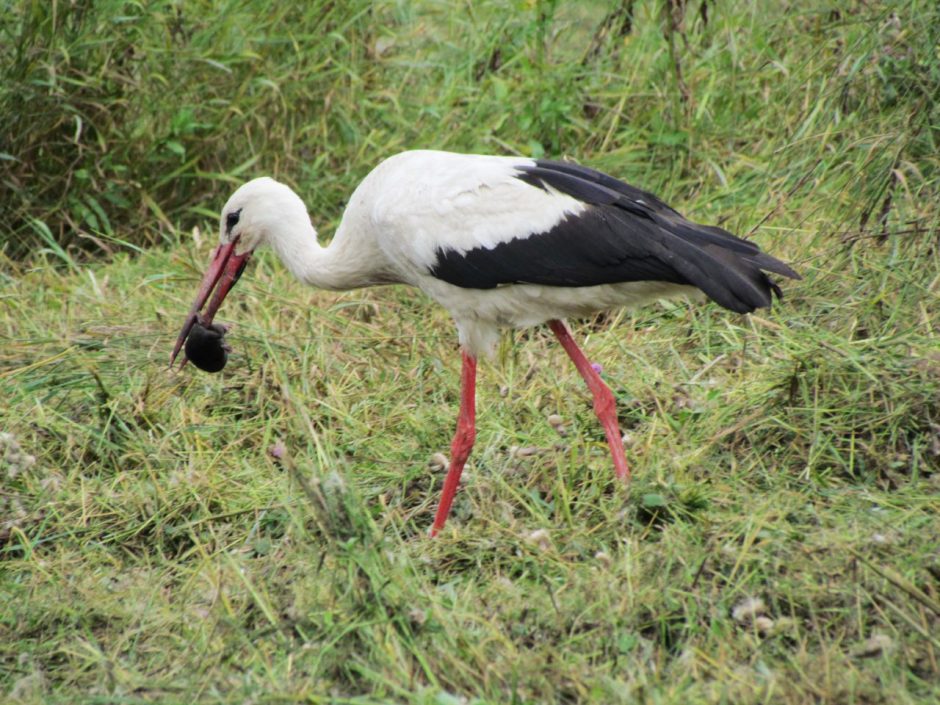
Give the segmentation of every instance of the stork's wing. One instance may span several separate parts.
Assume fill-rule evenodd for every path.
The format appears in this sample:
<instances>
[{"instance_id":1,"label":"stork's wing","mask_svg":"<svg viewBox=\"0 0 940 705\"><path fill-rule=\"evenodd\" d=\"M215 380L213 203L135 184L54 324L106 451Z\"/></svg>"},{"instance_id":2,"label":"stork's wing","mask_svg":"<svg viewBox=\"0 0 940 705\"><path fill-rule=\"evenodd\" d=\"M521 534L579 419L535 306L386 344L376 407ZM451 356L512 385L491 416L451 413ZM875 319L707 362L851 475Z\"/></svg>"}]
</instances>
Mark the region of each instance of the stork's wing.
<instances>
[{"instance_id":1,"label":"stork's wing","mask_svg":"<svg viewBox=\"0 0 940 705\"><path fill-rule=\"evenodd\" d=\"M762 270L793 278L800 276L784 263L760 251L756 245L736 237L721 228L698 225L687 220L655 196L601 173L578 165L540 160L532 167L520 167L518 178L535 187L572 196L588 206L580 212L566 217L549 230L500 243L492 248L476 248L465 252L441 251L433 275L461 287L488 288L509 283L528 283L555 286L586 286L643 280L655 280L696 286L721 305L743 313L771 304L771 291L779 295L779 289Z\"/></svg>"},{"instance_id":2,"label":"stork's wing","mask_svg":"<svg viewBox=\"0 0 940 705\"><path fill-rule=\"evenodd\" d=\"M722 229L691 223L655 196L595 170L563 162L426 153L409 157L416 162L410 172L421 197L405 202L406 184L384 185L395 203L385 205L386 227L402 228L401 246L407 249L407 259L425 273L462 288L487 289L510 284L580 287L645 280L661 281L696 286L718 303L734 311L748 312L771 303L771 294L780 290L763 271L799 279L790 267Z\"/></svg>"}]
</instances>

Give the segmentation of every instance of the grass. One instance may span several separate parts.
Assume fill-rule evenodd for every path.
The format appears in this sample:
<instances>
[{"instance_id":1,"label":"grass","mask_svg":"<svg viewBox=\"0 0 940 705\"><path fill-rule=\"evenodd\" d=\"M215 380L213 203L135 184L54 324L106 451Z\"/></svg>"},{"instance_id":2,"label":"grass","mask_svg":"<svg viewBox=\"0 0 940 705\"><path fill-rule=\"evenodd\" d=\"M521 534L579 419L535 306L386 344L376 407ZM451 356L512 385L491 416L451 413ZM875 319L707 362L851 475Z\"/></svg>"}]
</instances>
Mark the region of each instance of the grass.
<instances>
[{"instance_id":1,"label":"grass","mask_svg":"<svg viewBox=\"0 0 940 705\"><path fill-rule=\"evenodd\" d=\"M4 14L0 95L3 144L0 332L0 682L3 700L19 703L540 703L544 702L929 703L940 698L940 294L937 10L929 2L833 3L821 9L736 1L669 16L654 2L622 3L633 15L612 13L602 3L346 3L311 3L290 11L249 1L204 3L178 20L175 5L11 3ZM297 185L327 235L353 185L384 155L417 146L576 157L658 192L689 216L749 235L805 274L775 309L744 318L710 305L677 302L575 322L575 332L617 395L635 477L628 489L617 482L581 380L545 330L508 332L493 363L481 365L477 445L447 528L435 541L425 539L443 476L428 463L447 449L457 407L459 358L449 317L410 289L394 287L337 294L304 289L269 255L259 256L223 310L236 351L222 376L165 370L169 351L215 239L215 212L234 182L268 172ZM195 129L172 131L173 118L188 110ZM287 452L279 462L268 451L279 441Z\"/></svg>"}]
</instances>

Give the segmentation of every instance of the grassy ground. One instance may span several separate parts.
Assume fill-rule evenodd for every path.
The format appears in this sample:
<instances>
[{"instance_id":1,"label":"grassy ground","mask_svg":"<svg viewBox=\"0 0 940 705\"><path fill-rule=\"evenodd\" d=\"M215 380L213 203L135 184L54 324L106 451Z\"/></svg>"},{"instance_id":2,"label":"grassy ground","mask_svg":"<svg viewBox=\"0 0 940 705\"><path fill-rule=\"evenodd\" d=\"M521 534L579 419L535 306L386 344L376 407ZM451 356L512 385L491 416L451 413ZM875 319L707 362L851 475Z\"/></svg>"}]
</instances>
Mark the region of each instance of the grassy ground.
<instances>
[{"instance_id":1,"label":"grassy ground","mask_svg":"<svg viewBox=\"0 0 940 705\"><path fill-rule=\"evenodd\" d=\"M0 310L0 700L29 703L464 703L621 702L928 703L940 700L940 147L940 17L931 2L839 3L809 9L768 2L692 3L684 17L643 1L621 16L599 3L382 3L373 7L322 3L279 15L262 2L206 3L160 53L142 29L134 46L142 58L118 106L135 109L101 128L87 146L62 126L61 100L37 104L33 125L58 125L45 139L21 126L5 147ZM635 477L629 489L617 483L585 389L561 350L540 330L508 333L494 363L481 366L478 440L450 522L437 540L425 538L443 476L432 457L447 450L456 412L459 360L448 316L408 288L388 288L337 294L305 290L270 256L259 257L222 310L236 350L224 374L169 373L164 365L216 235L211 217L234 181L269 171L298 185L328 236L351 186L385 154L415 146L573 156L658 192L688 215L750 236L804 273L775 310L744 318L710 305L664 304L575 323L575 331L617 395ZM83 80L45 86L15 61L39 98L60 89L74 107L105 98L80 90L121 67L105 49L123 40L100 3L79 19L55 2L77 29L62 36L88 53ZM12 4L6 34L50 31L37 3ZM200 128L156 140L166 121L187 104ZM87 55L57 51L20 53L42 69ZM158 3L146 22L171 22L175 5ZM179 82L152 82L156 58ZM139 171L124 181L109 176L118 161ZM44 250L24 259L18 245L32 237ZM37 147L54 132L63 151ZM14 135L10 102L1 136ZM278 462L268 452L279 441L288 453ZM134 115L153 130L130 131Z\"/></svg>"}]
</instances>

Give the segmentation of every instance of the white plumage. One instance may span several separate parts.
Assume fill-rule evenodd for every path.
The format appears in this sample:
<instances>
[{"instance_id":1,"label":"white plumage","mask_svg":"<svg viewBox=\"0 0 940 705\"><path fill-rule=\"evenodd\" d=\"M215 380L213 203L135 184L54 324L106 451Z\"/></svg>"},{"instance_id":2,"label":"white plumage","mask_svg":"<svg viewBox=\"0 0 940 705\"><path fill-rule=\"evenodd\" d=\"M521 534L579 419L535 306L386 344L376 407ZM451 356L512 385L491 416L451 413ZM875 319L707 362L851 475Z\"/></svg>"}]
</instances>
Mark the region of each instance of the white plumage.
<instances>
[{"instance_id":1,"label":"white plumage","mask_svg":"<svg viewBox=\"0 0 940 705\"><path fill-rule=\"evenodd\" d=\"M585 210L585 203L553 189L542 190L515 178L519 167L536 165L533 159L412 150L386 159L365 178L351 195L340 225L327 249L320 247L303 201L287 186L265 176L245 183L231 196L222 213L242 212L238 226L227 234L223 217L221 242L240 237L236 252L247 252L267 243L296 278L319 289L344 290L380 284L401 283L415 285L449 311L457 326L460 344L474 356L491 355L498 338L499 327L531 327L552 319L581 316L619 306L636 306L657 298L696 293L695 288L664 282L646 281L574 288L524 284L477 290L457 287L430 274L440 249L462 253L550 231L558 223Z\"/></svg>"},{"instance_id":2,"label":"white plumage","mask_svg":"<svg viewBox=\"0 0 940 705\"><path fill-rule=\"evenodd\" d=\"M530 326L548 322L592 390L597 413L605 427L618 476L628 477L611 394L583 356L559 319L621 306L635 306L656 298L703 292L727 308L744 313L769 304L779 289L762 270L798 277L788 266L719 228L693 224L651 194L584 167L555 161L413 150L386 159L364 179L351 196L340 225L328 247L321 247L303 201L289 187L266 177L247 182L232 195L222 210L220 244L177 342L174 359L195 324L202 334L256 247L270 245L293 275L309 285L335 290L394 283L413 284L446 308L455 320L464 357L462 404L451 464L432 533L442 528L475 433L474 400L476 357L493 351L501 326ZM220 345L221 338L204 335L186 350L198 353L199 345ZM203 316L199 313L214 288L214 295Z\"/></svg>"}]
</instances>

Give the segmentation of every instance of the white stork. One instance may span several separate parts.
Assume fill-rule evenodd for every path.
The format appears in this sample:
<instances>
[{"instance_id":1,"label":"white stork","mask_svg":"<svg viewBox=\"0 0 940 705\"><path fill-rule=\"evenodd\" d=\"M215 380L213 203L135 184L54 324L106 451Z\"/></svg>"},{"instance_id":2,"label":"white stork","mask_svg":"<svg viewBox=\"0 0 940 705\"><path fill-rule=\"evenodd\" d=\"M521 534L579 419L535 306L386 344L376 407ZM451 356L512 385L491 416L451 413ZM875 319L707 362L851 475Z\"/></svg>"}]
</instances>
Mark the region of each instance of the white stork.
<instances>
[{"instance_id":1,"label":"white stork","mask_svg":"<svg viewBox=\"0 0 940 705\"><path fill-rule=\"evenodd\" d=\"M456 323L462 352L461 403L448 471L430 535L443 528L475 437L475 385L477 357L492 354L501 326L524 327L547 323L586 382L594 398L594 409L604 428L618 478L629 479L613 395L576 344L562 319L700 291L722 306L738 313L769 306L781 289L763 271L799 279L789 266L720 228L694 224L653 195L600 172L570 163L528 158L457 154L438 151L408 151L384 160L355 188L331 243L322 248L303 201L290 187L266 177L250 180L235 191L220 214L220 242L172 353L171 365L185 343L187 356L198 366L217 372L225 363L224 329L211 323L214 315L257 247L269 245L295 277L309 285L336 291L398 282L416 286L447 309Z\"/></svg>"}]
</instances>

